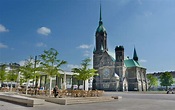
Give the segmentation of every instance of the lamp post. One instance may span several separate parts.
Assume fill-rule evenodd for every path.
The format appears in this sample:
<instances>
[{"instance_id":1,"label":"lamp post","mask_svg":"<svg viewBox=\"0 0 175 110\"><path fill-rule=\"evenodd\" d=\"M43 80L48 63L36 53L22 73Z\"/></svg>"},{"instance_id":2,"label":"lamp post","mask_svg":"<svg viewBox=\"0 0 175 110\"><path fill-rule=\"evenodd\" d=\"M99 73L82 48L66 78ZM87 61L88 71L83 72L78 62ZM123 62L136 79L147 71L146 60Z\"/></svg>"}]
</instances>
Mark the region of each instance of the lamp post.
<instances>
[{"instance_id":1,"label":"lamp post","mask_svg":"<svg viewBox=\"0 0 175 110\"><path fill-rule=\"evenodd\" d=\"M37 85L38 87L37 80L37 76L35 76L35 96L37 93ZM37 56L35 56L34 64L34 68L36 68ZM34 75L36 73L34 70Z\"/></svg>"}]
</instances>

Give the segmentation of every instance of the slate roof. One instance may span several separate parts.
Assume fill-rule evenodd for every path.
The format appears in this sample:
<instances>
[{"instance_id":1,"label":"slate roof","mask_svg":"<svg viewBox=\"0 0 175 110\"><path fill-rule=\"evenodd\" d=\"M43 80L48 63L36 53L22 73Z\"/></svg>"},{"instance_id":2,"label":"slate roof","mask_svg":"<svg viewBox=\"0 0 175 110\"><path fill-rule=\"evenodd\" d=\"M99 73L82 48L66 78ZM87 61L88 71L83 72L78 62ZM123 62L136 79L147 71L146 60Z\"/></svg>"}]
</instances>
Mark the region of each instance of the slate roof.
<instances>
[{"instance_id":1,"label":"slate roof","mask_svg":"<svg viewBox=\"0 0 175 110\"><path fill-rule=\"evenodd\" d=\"M146 67L141 66L139 62L133 59L130 59L128 58L124 60L124 65L128 68L133 67L137 67L144 68ZM110 57L111 58L113 62L115 62L115 58L108 54L110 53L106 52Z\"/></svg>"},{"instance_id":2,"label":"slate roof","mask_svg":"<svg viewBox=\"0 0 175 110\"><path fill-rule=\"evenodd\" d=\"M123 61L125 62L124 63L127 68L132 67L139 67L144 68L139 64L140 63L132 59L127 59Z\"/></svg>"}]
</instances>

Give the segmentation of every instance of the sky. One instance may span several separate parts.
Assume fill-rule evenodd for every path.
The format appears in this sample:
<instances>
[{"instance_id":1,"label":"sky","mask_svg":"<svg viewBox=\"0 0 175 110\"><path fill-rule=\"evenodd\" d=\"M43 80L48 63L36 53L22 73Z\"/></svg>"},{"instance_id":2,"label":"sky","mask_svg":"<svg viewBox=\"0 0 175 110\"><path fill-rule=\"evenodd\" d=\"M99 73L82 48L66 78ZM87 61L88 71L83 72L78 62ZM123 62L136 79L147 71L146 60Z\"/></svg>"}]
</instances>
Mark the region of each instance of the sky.
<instances>
[{"instance_id":1,"label":"sky","mask_svg":"<svg viewBox=\"0 0 175 110\"><path fill-rule=\"evenodd\" d=\"M50 48L54 48L59 52L58 59L67 61L69 63L60 68L66 71L70 71L74 67L79 67L83 59L93 56L93 51L95 44L95 33L99 23L100 11L100 1L101 1L102 17L103 24L107 32L107 43L109 54L113 56L115 47L119 45L123 45L125 49L125 57L133 58L134 47L136 48L137 54L141 65L147 68L147 73L151 72L174 71L175 69L175 45L174 47L175 39L175 0L4 0L0 0L0 63L17 63L21 64L31 56L37 56L42 54L44 50L49 50Z\"/></svg>"}]
</instances>

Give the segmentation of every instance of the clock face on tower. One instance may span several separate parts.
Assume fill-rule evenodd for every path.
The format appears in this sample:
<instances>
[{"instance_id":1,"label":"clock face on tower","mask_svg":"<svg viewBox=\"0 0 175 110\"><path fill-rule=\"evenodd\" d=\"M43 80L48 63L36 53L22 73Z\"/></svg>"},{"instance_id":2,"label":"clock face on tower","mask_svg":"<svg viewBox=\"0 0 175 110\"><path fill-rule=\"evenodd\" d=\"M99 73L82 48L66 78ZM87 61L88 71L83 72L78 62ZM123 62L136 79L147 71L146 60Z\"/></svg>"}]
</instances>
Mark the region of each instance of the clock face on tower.
<instances>
[{"instance_id":1,"label":"clock face on tower","mask_svg":"<svg viewBox=\"0 0 175 110\"><path fill-rule=\"evenodd\" d=\"M110 76L110 70L107 68L106 67L103 71L103 78L109 78Z\"/></svg>"}]
</instances>

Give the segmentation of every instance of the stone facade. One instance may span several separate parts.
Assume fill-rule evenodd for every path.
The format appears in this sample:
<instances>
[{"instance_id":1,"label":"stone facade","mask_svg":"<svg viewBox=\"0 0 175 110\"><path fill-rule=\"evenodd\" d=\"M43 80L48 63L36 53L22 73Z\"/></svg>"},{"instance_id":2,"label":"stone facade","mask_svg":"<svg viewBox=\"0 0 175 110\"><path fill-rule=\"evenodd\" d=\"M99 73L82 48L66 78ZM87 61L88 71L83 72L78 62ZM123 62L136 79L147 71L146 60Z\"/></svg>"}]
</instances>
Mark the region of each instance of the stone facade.
<instances>
[{"instance_id":1,"label":"stone facade","mask_svg":"<svg viewBox=\"0 0 175 110\"><path fill-rule=\"evenodd\" d=\"M107 41L107 34L106 30L103 25L101 14L101 7L100 9L100 16L99 25L97 28L95 35L96 43L96 47L94 48L93 55L93 68L97 70L99 75L94 77L93 84L93 89L105 90L110 91L146 91L147 89L146 69L139 64L137 54L135 49L134 47L134 52L133 59L128 59L130 58L124 59L124 47L122 46L116 46L115 51L115 59L110 55L108 54Z\"/></svg>"}]
</instances>

